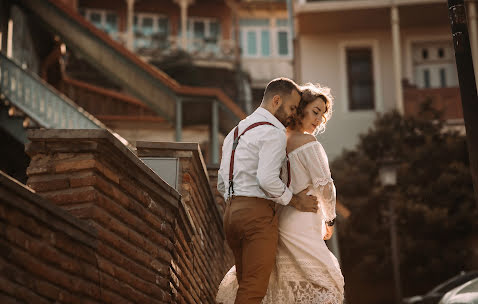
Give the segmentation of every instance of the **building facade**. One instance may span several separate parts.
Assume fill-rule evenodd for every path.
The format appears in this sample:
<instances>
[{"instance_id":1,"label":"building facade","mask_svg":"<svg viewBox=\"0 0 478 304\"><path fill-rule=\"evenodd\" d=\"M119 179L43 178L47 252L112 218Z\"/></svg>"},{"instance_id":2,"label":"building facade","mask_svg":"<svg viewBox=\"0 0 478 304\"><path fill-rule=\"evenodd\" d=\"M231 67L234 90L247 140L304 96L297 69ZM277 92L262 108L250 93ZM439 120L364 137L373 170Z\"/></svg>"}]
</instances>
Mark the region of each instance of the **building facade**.
<instances>
[{"instance_id":1,"label":"building facade","mask_svg":"<svg viewBox=\"0 0 478 304\"><path fill-rule=\"evenodd\" d=\"M297 35L295 65L295 73L297 81L318 83L330 87L335 98L334 113L325 133L318 137L332 159L340 154L343 149L353 148L358 141L358 135L367 131L372 125L377 113L396 110L405 115L416 115L422 102L431 99L434 107L444 111L444 117L450 124L464 130L455 59L446 1L438 0L412 0L384 1L380 0L326 1L311 1L299 0L294 3ZM476 25L475 3L470 1L468 5L468 12L473 53L478 55L476 43L477 38Z\"/></svg>"}]
</instances>

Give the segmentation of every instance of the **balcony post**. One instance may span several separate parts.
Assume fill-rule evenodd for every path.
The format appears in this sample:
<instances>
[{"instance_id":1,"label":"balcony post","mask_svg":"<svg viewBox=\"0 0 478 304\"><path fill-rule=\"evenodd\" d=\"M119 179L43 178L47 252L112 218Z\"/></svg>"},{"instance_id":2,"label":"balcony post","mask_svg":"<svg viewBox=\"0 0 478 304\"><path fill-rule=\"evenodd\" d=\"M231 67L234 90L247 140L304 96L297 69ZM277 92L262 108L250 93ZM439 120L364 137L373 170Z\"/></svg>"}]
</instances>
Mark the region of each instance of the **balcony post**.
<instances>
[{"instance_id":1,"label":"balcony post","mask_svg":"<svg viewBox=\"0 0 478 304\"><path fill-rule=\"evenodd\" d=\"M180 7L180 12L181 32L181 46L183 50L187 50L187 39L188 39L187 35L188 13L187 15L188 8L193 2L193 0L175 0L175 1Z\"/></svg>"},{"instance_id":2,"label":"balcony post","mask_svg":"<svg viewBox=\"0 0 478 304\"><path fill-rule=\"evenodd\" d=\"M211 116L212 114L211 125L211 164L218 164L219 162L219 141L218 137L219 131L219 104L217 100L214 100L211 105Z\"/></svg>"},{"instance_id":3,"label":"balcony post","mask_svg":"<svg viewBox=\"0 0 478 304\"><path fill-rule=\"evenodd\" d=\"M177 97L176 100L176 111L175 130L175 140L176 142L180 142L182 139L182 99L179 97Z\"/></svg>"},{"instance_id":4,"label":"balcony post","mask_svg":"<svg viewBox=\"0 0 478 304\"><path fill-rule=\"evenodd\" d=\"M127 18L126 39L126 45L129 50L133 51L134 49L134 27L133 29L134 23L134 6L135 0L126 0L127 2Z\"/></svg>"},{"instance_id":5,"label":"balcony post","mask_svg":"<svg viewBox=\"0 0 478 304\"><path fill-rule=\"evenodd\" d=\"M400 114L404 115L403 96L403 89L401 81L402 77L401 64L402 63L401 56L400 33L399 13L397 5L393 5L391 9L391 19L392 33L393 55L394 78L395 86L395 97L397 110Z\"/></svg>"}]
</instances>

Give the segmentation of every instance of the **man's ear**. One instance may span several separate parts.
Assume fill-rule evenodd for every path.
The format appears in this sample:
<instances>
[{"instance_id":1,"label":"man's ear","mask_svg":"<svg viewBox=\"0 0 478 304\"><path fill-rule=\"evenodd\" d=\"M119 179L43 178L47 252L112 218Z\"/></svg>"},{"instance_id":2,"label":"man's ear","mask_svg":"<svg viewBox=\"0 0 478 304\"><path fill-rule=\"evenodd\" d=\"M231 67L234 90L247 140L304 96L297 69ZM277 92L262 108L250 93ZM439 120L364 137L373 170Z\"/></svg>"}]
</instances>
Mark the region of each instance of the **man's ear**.
<instances>
[{"instance_id":1,"label":"man's ear","mask_svg":"<svg viewBox=\"0 0 478 304\"><path fill-rule=\"evenodd\" d=\"M272 101L272 105L273 103L274 108L276 108L276 109L280 107L282 103L282 98L278 95L274 95Z\"/></svg>"}]
</instances>

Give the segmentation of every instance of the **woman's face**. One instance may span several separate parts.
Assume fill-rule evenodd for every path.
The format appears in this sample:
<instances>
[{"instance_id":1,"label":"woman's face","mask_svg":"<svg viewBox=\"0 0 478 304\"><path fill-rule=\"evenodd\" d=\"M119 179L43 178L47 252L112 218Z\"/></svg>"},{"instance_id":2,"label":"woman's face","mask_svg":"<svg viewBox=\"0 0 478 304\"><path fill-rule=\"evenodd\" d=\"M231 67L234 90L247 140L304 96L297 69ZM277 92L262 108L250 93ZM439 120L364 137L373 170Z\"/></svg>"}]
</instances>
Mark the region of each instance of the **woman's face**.
<instances>
[{"instance_id":1,"label":"woman's face","mask_svg":"<svg viewBox=\"0 0 478 304\"><path fill-rule=\"evenodd\" d=\"M304 110L304 117L302 120L302 126L305 132L312 134L315 130L322 122L322 117L326 110L326 106L324 101L322 98L318 98L308 104L307 105Z\"/></svg>"}]
</instances>

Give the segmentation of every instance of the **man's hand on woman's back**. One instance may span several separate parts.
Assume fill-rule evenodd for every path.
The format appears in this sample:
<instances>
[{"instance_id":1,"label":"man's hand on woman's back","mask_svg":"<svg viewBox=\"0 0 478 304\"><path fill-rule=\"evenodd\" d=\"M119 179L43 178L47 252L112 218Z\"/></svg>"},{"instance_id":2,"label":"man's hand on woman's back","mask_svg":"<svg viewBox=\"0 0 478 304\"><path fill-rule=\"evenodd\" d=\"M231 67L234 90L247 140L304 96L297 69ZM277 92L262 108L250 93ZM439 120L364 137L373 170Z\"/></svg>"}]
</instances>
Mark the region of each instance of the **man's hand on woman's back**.
<instances>
[{"instance_id":1,"label":"man's hand on woman's back","mask_svg":"<svg viewBox=\"0 0 478 304\"><path fill-rule=\"evenodd\" d=\"M312 212L316 213L318 209L318 204L317 199L315 196L307 195L308 189L306 189L301 192L297 194L294 194L289 204L295 208L300 211L307 212Z\"/></svg>"}]
</instances>

